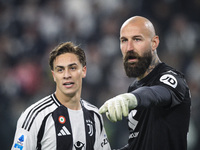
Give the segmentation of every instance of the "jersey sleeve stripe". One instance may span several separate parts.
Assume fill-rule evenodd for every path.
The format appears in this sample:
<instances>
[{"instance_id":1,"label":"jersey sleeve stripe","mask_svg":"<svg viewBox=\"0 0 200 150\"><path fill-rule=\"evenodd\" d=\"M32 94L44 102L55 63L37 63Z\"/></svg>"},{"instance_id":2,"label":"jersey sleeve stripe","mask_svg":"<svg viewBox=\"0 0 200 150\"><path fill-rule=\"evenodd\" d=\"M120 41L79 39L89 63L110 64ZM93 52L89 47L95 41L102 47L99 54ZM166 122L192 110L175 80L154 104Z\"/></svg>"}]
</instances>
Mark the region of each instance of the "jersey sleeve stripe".
<instances>
[{"instance_id":1,"label":"jersey sleeve stripe","mask_svg":"<svg viewBox=\"0 0 200 150\"><path fill-rule=\"evenodd\" d=\"M31 117L33 112L34 114L34 111L41 107L43 104L44 106L44 103L48 102L47 103L51 101L51 99L52 98L48 97L44 99L31 109L27 115L25 120L22 126L23 129L26 123L27 125L28 119L29 121L30 115Z\"/></svg>"},{"instance_id":2,"label":"jersey sleeve stripe","mask_svg":"<svg viewBox=\"0 0 200 150\"><path fill-rule=\"evenodd\" d=\"M54 104L54 102L50 103L36 112L34 116L32 117L32 119L30 120L30 123L29 126L27 126L27 128L26 128L29 132L33 122L40 111L40 112L46 108ZM27 128L28 128L28 129Z\"/></svg>"},{"instance_id":3,"label":"jersey sleeve stripe","mask_svg":"<svg viewBox=\"0 0 200 150\"><path fill-rule=\"evenodd\" d=\"M28 127L29 128L28 126L30 126L30 122L32 122L37 115L38 113L36 112L40 111L39 112L46 108L47 107L53 104L54 102L51 97L48 97L42 101L32 108L27 115L25 120L22 126L22 129L23 127L26 131Z\"/></svg>"}]
</instances>

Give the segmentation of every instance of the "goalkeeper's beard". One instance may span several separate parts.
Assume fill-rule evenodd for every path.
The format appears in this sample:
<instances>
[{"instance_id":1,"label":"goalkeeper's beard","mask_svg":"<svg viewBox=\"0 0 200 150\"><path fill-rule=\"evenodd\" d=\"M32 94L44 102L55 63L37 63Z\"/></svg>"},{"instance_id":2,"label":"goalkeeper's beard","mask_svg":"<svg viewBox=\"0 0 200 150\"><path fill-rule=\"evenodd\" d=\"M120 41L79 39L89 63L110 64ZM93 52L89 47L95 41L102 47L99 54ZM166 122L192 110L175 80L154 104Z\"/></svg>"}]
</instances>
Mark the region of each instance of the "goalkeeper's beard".
<instances>
[{"instance_id":1,"label":"goalkeeper's beard","mask_svg":"<svg viewBox=\"0 0 200 150\"><path fill-rule=\"evenodd\" d=\"M151 50L150 50L146 52L142 57L138 54L133 51L128 51L123 59L124 64L124 68L127 76L130 77L134 77L134 78L142 76L146 71L149 67L151 63L152 59L152 55ZM128 60L130 57L134 57L138 59L138 62L134 63L128 62Z\"/></svg>"}]
</instances>

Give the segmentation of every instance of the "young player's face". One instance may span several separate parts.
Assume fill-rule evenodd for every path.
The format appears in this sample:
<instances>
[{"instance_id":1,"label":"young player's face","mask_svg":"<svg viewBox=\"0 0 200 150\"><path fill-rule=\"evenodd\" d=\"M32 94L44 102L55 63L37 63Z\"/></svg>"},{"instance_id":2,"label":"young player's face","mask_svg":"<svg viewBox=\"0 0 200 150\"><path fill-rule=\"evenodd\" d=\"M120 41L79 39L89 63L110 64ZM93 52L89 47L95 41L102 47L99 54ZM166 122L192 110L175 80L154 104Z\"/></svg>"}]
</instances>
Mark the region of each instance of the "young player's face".
<instances>
[{"instance_id":1,"label":"young player's face","mask_svg":"<svg viewBox=\"0 0 200 150\"><path fill-rule=\"evenodd\" d=\"M131 24L131 23L121 28L120 37L120 46L123 57L124 65L127 76L132 77L138 77L144 74L145 72L148 68L151 63L152 59L152 46L151 48L152 41L151 37L148 31L139 24Z\"/></svg>"},{"instance_id":2,"label":"young player's face","mask_svg":"<svg viewBox=\"0 0 200 150\"><path fill-rule=\"evenodd\" d=\"M83 79L86 75L86 66L83 67L81 63L79 62L78 58L75 54L71 53L66 53L58 56L56 58L53 65L54 67L52 73L55 81L57 85L56 92L58 95L63 97L64 96L72 97L76 95L76 94L80 95L81 94L82 82L82 77Z\"/></svg>"}]
</instances>

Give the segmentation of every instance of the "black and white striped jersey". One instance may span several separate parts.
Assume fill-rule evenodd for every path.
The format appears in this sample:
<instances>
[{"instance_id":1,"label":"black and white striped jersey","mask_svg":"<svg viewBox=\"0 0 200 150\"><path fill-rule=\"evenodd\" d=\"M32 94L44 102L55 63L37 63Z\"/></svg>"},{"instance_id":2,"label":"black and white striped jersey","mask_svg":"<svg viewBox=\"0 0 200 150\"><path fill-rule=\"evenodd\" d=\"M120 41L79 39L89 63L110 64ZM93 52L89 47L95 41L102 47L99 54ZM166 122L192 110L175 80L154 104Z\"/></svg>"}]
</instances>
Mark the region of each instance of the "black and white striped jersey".
<instances>
[{"instance_id":1,"label":"black and white striped jersey","mask_svg":"<svg viewBox=\"0 0 200 150\"><path fill-rule=\"evenodd\" d=\"M17 127L15 135L13 144L11 149L14 150L111 150L104 127L102 117L98 112L98 110L96 107L81 99L82 110L71 110L67 108L60 103L55 96L55 94L51 94L32 105L25 110L20 117L17 123Z\"/></svg>"}]
</instances>

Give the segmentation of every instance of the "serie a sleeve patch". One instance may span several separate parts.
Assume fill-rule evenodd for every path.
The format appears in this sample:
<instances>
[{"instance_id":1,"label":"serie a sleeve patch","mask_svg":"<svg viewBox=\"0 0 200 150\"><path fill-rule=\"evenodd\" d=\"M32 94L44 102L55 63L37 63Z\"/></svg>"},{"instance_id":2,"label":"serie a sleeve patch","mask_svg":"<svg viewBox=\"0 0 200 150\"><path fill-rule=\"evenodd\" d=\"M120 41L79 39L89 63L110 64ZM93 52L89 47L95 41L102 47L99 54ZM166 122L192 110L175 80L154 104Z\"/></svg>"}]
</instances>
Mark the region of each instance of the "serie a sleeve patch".
<instances>
[{"instance_id":1,"label":"serie a sleeve patch","mask_svg":"<svg viewBox=\"0 0 200 150\"><path fill-rule=\"evenodd\" d=\"M21 135L18 139L16 143L14 144L14 148L17 150L18 149L19 150L23 150L24 140L24 135Z\"/></svg>"}]
</instances>

